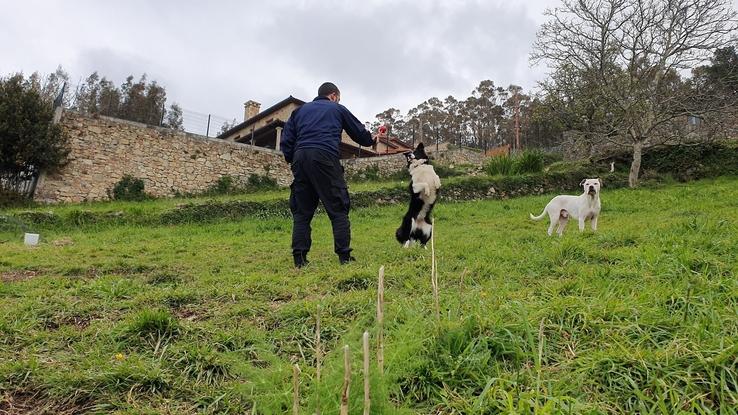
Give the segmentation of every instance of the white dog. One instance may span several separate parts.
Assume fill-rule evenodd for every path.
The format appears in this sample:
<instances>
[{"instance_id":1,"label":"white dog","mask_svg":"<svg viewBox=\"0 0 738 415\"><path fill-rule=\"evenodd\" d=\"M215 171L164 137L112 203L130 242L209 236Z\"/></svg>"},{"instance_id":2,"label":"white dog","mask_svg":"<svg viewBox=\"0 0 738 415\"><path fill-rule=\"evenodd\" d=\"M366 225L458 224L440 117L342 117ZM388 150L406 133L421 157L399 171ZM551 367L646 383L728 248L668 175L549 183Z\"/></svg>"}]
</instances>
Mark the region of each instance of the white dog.
<instances>
[{"instance_id":1,"label":"white dog","mask_svg":"<svg viewBox=\"0 0 738 415\"><path fill-rule=\"evenodd\" d=\"M580 184L585 191L580 196L560 195L553 198L545 207L543 212L538 216L534 216L530 213L530 218L536 221L541 220L547 213L550 219L550 224L547 232L549 236L552 235L555 226L558 225L557 234L561 236L570 217L578 219L579 226L579 230L583 231L585 227L585 219L591 219L591 227L593 231L597 231L597 223L601 208L600 197L601 180L598 178L593 179L584 179Z\"/></svg>"}]
</instances>

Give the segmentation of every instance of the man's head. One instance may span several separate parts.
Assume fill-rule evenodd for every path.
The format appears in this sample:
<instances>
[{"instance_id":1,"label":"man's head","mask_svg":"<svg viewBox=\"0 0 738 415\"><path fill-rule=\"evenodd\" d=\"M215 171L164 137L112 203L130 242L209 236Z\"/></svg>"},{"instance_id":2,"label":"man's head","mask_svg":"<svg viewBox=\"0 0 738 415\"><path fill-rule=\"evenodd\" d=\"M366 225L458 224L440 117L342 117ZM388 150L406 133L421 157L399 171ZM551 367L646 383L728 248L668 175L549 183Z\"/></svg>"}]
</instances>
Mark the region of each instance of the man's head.
<instances>
[{"instance_id":1,"label":"man's head","mask_svg":"<svg viewBox=\"0 0 738 415\"><path fill-rule=\"evenodd\" d=\"M319 87L318 92L318 96L325 96L330 100L338 103L340 100L340 92L336 85L330 82L325 82Z\"/></svg>"}]
</instances>

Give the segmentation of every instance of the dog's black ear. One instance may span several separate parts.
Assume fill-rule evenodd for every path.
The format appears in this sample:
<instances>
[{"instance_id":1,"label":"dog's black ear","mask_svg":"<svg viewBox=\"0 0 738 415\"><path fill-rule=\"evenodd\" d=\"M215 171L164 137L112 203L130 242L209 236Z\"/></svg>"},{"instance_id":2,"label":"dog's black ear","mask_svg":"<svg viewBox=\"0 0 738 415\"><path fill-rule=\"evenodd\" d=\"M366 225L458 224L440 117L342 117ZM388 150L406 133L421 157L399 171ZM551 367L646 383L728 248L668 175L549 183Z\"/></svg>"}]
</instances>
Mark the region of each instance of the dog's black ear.
<instances>
[{"instance_id":1,"label":"dog's black ear","mask_svg":"<svg viewBox=\"0 0 738 415\"><path fill-rule=\"evenodd\" d=\"M582 180L579 185L579 186L583 186L585 183L587 179L582 179Z\"/></svg>"},{"instance_id":2,"label":"dog's black ear","mask_svg":"<svg viewBox=\"0 0 738 415\"><path fill-rule=\"evenodd\" d=\"M421 141L421 144L420 142L416 148L416 150L420 150L424 149L424 145Z\"/></svg>"}]
</instances>

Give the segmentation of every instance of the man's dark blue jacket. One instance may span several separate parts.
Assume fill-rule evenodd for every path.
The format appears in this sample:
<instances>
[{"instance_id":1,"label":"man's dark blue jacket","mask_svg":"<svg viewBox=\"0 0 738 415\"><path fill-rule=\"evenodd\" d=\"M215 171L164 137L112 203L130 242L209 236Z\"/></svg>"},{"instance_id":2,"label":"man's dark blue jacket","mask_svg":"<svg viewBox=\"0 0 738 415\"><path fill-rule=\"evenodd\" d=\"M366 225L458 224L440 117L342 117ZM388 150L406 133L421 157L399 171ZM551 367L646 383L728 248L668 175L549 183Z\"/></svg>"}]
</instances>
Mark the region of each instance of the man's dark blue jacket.
<instances>
[{"instance_id":1,"label":"man's dark blue jacket","mask_svg":"<svg viewBox=\"0 0 738 415\"><path fill-rule=\"evenodd\" d=\"M280 143L280 148L287 162L291 164L295 150L307 148L320 149L339 157L339 144L343 129L357 143L364 146L370 146L374 144L371 134L364 126L346 107L331 101L326 96L318 96L311 102L304 104L292 113L283 130Z\"/></svg>"}]
</instances>

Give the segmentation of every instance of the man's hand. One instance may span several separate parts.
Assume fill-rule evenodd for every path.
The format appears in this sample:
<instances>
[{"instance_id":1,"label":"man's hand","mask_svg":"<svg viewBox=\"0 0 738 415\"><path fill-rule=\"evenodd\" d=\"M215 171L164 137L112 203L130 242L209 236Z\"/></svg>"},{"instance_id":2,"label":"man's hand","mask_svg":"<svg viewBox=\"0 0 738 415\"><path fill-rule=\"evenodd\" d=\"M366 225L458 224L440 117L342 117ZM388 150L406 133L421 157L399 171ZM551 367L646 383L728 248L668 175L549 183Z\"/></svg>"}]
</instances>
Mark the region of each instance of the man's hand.
<instances>
[{"instance_id":1,"label":"man's hand","mask_svg":"<svg viewBox=\"0 0 738 415\"><path fill-rule=\"evenodd\" d=\"M375 143L376 144L380 138L386 139L387 137L387 133L386 129L384 130L380 129L380 131L372 137Z\"/></svg>"}]
</instances>

